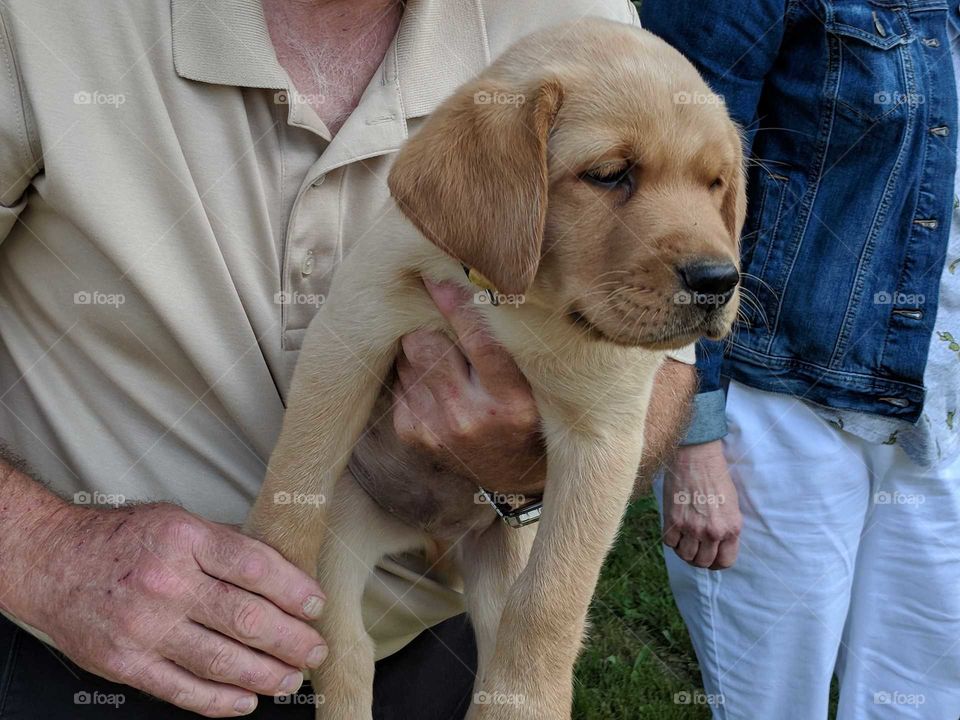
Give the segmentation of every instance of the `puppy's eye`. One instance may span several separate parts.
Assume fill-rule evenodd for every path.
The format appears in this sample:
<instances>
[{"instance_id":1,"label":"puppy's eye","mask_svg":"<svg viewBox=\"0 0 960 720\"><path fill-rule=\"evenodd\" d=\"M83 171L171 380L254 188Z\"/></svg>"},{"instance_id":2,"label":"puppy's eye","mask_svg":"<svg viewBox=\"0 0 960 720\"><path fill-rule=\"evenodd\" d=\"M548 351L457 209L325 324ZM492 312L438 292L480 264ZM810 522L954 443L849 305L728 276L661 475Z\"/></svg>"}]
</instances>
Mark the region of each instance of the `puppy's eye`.
<instances>
[{"instance_id":1,"label":"puppy's eye","mask_svg":"<svg viewBox=\"0 0 960 720\"><path fill-rule=\"evenodd\" d=\"M618 166L616 167L604 167L584 172L580 177L584 180L601 188L613 189L632 186L632 166Z\"/></svg>"},{"instance_id":2,"label":"puppy's eye","mask_svg":"<svg viewBox=\"0 0 960 720\"><path fill-rule=\"evenodd\" d=\"M723 178L718 177L710 184L710 190L713 191L717 190L723 187L724 183Z\"/></svg>"}]
</instances>

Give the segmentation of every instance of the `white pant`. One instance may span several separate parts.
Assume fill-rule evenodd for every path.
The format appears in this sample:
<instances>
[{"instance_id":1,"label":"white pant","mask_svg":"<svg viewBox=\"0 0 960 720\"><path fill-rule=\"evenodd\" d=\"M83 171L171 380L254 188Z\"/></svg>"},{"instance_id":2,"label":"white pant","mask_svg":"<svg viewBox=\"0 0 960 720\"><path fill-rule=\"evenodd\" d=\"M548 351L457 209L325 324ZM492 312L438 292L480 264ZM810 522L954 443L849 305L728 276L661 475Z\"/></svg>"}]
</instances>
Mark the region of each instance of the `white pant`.
<instances>
[{"instance_id":1,"label":"white pant","mask_svg":"<svg viewBox=\"0 0 960 720\"><path fill-rule=\"evenodd\" d=\"M717 572L691 567L664 547L673 593L691 634L703 675L706 693L720 698L713 711L717 720L826 720L831 677L836 670L841 690L838 720L892 719L955 720L960 716L960 461L928 471L917 467L897 447L871 444L829 426L798 400L731 383L727 403L730 432L724 444L744 518L740 555L733 569Z\"/></svg>"}]
</instances>

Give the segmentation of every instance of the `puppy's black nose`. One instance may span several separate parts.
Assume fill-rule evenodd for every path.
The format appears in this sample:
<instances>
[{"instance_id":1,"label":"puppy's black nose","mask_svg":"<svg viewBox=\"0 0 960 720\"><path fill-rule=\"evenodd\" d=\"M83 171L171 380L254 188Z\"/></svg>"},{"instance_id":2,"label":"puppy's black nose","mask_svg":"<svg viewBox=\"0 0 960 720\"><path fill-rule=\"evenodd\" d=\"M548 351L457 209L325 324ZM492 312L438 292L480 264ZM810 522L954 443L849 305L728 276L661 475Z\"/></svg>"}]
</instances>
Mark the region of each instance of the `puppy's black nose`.
<instances>
[{"instance_id":1,"label":"puppy's black nose","mask_svg":"<svg viewBox=\"0 0 960 720\"><path fill-rule=\"evenodd\" d=\"M707 304L726 304L740 280L740 275L734 264L728 261L700 258L677 267L677 271L686 289L698 295L711 297Z\"/></svg>"}]
</instances>

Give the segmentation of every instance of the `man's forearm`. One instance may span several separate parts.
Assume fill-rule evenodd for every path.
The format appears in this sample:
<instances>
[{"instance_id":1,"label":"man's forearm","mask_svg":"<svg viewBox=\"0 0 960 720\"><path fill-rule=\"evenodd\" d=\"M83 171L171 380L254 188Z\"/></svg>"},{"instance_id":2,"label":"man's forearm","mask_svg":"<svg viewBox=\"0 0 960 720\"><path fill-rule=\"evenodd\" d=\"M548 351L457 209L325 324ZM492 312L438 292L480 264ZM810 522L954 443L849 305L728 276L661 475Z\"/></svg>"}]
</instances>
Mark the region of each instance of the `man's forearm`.
<instances>
[{"instance_id":1,"label":"man's forearm","mask_svg":"<svg viewBox=\"0 0 960 720\"><path fill-rule=\"evenodd\" d=\"M646 421L643 456L634 493L635 497L648 492L655 472L672 457L689 421L691 403L697 387L696 368L691 365L667 359L656 377Z\"/></svg>"},{"instance_id":2,"label":"man's forearm","mask_svg":"<svg viewBox=\"0 0 960 720\"><path fill-rule=\"evenodd\" d=\"M25 599L21 590L25 574L30 572L34 561L46 546L49 535L64 514L69 513L74 507L48 490L41 484L26 474L24 466L4 450L0 450L0 554L0 609L23 618Z\"/></svg>"}]
</instances>

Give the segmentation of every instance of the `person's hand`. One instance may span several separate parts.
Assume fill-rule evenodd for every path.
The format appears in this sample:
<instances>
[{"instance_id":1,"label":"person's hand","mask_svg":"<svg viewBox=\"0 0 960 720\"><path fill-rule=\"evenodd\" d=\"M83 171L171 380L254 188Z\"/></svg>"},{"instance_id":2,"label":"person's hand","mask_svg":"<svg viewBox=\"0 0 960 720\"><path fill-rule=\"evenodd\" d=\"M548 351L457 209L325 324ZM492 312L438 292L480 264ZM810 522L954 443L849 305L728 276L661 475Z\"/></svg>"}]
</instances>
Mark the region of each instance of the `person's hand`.
<instances>
[{"instance_id":1,"label":"person's hand","mask_svg":"<svg viewBox=\"0 0 960 720\"><path fill-rule=\"evenodd\" d=\"M508 352L489 335L479 314L470 307L474 297L455 285L425 283L432 298L457 335L456 345L442 333L419 331L401 338L402 351L397 360L397 398L393 418L396 433L403 442L434 457L439 463L489 490L533 495L541 493L545 477L544 449L539 430L539 414L529 386Z\"/></svg>"},{"instance_id":2,"label":"person's hand","mask_svg":"<svg viewBox=\"0 0 960 720\"><path fill-rule=\"evenodd\" d=\"M30 599L16 607L17 617L47 633L61 650L77 664L112 681L130 685L177 706L210 717L232 717L251 713L257 705L256 694L274 695L294 693L304 680L300 668L317 667L327 654L326 644L308 621L318 616L325 598L317 583L266 545L245 536L230 527L203 520L173 505L153 504L107 511L72 507L60 513L55 528L43 528L47 541L25 556L34 566L25 568L20 595Z\"/></svg>"},{"instance_id":3,"label":"person's hand","mask_svg":"<svg viewBox=\"0 0 960 720\"><path fill-rule=\"evenodd\" d=\"M679 557L694 566L716 570L728 568L734 564L739 550L739 539L742 523L736 488L731 478L720 441L682 447L665 470L663 486L664 544L674 549Z\"/></svg>"}]
</instances>

